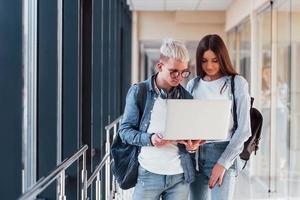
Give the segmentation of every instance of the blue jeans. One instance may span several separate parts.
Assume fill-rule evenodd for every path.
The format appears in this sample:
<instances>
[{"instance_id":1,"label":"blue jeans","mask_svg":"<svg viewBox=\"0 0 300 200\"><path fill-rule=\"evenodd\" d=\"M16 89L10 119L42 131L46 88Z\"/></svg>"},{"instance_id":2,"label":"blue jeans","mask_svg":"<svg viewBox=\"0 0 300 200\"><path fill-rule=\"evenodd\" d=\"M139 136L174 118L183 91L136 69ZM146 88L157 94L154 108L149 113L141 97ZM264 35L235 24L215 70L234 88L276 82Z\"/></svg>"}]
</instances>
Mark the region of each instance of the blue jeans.
<instances>
[{"instance_id":1,"label":"blue jeans","mask_svg":"<svg viewBox=\"0 0 300 200\"><path fill-rule=\"evenodd\" d=\"M219 187L217 183L213 189L209 188L208 184L211 174L212 169L217 162L223 152L228 144L228 142L222 142L218 143L209 143L205 144L199 148L199 157L198 161L199 165L199 170L196 175L196 180L190 184L190 200L229 200L233 199L235 185L237 173L236 166L236 162L227 170L226 170L224 175L223 180L221 187Z\"/></svg>"},{"instance_id":2,"label":"blue jeans","mask_svg":"<svg viewBox=\"0 0 300 200\"><path fill-rule=\"evenodd\" d=\"M140 166L138 173L138 178L137 183L134 190L133 196L133 200L160 200L160 196L162 200L187 200L189 191L189 184L184 181L184 174L170 175L161 175L150 172Z\"/></svg>"}]
</instances>

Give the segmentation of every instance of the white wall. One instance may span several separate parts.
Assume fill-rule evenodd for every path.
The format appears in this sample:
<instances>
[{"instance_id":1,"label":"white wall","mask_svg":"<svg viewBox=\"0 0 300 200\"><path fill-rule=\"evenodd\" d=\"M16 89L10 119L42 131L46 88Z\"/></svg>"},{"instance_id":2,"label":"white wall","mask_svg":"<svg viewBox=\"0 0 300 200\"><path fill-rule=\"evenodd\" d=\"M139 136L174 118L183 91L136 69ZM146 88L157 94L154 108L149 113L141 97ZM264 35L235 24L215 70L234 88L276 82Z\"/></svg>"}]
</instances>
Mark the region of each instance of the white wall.
<instances>
[{"instance_id":1,"label":"white wall","mask_svg":"<svg viewBox=\"0 0 300 200\"><path fill-rule=\"evenodd\" d=\"M132 62L133 63L132 70L132 83L137 82L139 78L138 76L142 66L139 66L139 52L140 52L138 43L142 41L151 41L160 43L165 37L170 37L181 40L185 42L192 41L198 41L207 34L213 34L211 33L219 34L226 42L225 23L225 11L154 11L134 11L133 18L133 29L132 27L133 37Z\"/></svg>"},{"instance_id":2,"label":"white wall","mask_svg":"<svg viewBox=\"0 0 300 200\"><path fill-rule=\"evenodd\" d=\"M199 40L205 35L209 33L216 33L225 38L224 24L225 26L225 12L220 11L206 12L200 12L193 11L189 12L183 11L171 11L169 12L138 12L138 30L139 40L157 40L159 41L166 37L171 37L182 40L186 41L191 40Z\"/></svg>"}]
</instances>

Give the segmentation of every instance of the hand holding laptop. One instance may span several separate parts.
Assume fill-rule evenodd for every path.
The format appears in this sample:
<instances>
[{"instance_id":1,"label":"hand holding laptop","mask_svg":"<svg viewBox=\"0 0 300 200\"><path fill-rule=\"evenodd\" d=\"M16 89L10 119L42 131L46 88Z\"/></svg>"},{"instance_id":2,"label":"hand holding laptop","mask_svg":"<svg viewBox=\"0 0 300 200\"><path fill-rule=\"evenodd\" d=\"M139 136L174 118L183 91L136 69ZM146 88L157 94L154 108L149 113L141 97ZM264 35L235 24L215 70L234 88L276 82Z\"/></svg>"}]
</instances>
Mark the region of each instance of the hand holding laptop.
<instances>
[{"instance_id":1,"label":"hand holding laptop","mask_svg":"<svg viewBox=\"0 0 300 200\"><path fill-rule=\"evenodd\" d=\"M177 142L181 144L184 144L186 147L187 151L196 151L200 145L205 144L206 142L206 140L178 140Z\"/></svg>"},{"instance_id":2,"label":"hand holding laptop","mask_svg":"<svg viewBox=\"0 0 300 200\"><path fill-rule=\"evenodd\" d=\"M186 147L187 151L194 151L198 149L198 147L206 142L206 140L178 140L177 143L184 144ZM171 140L167 140L163 139L163 137L158 133L154 133L153 135L152 133L151 140L152 144L156 147L161 147L172 143L176 141Z\"/></svg>"},{"instance_id":3,"label":"hand holding laptop","mask_svg":"<svg viewBox=\"0 0 300 200\"><path fill-rule=\"evenodd\" d=\"M163 139L163 138L160 133L154 133L153 135L152 133L151 139L151 143L156 147L161 147L168 144L172 143L172 141L171 140L167 140Z\"/></svg>"}]
</instances>

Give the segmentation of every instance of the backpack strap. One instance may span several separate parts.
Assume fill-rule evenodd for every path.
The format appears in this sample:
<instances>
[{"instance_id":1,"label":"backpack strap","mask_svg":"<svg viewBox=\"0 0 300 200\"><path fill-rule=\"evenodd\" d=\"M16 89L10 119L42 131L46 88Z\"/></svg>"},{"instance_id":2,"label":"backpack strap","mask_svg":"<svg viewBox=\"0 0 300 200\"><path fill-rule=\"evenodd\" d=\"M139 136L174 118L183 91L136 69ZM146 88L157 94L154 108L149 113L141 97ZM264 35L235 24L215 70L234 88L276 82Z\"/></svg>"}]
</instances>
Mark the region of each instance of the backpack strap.
<instances>
[{"instance_id":1,"label":"backpack strap","mask_svg":"<svg viewBox=\"0 0 300 200\"><path fill-rule=\"evenodd\" d=\"M147 89L146 83L144 82L142 82L137 84L138 88L137 99L137 104L141 112L140 111L140 116L139 120L141 121L141 119L143 115L146 103L147 93L146 89Z\"/></svg>"},{"instance_id":2,"label":"backpack strap","mask_svg":"<svg viewBox=\"0 0 300 200\"><path fill-rule=\"evenodd\" d=\"M236 106L235 91L235 83L234 81L235 75L232 75L231 78L231 89L233 97L233 116L234 120L233 131L232 136L234 135L235 131L236 131L238 126L237 115ZM249 161L246 161L243 166L242 168L243 170L246 166L248 162Z\"/></svg>"},{"instance_id":3,"label":"backpack strap","mask_svg":"<svg viewBox=\"0 0 300 200\"><path fill-rule=\"evenodd\" d=\"M147 87L145 82L142 82L138 84L137 85L139 89L138 88L137 99L137 104L139 108L140 112L139 113L139 128L143 117L146 103L147 95ZM141 149L142 148L138 146L137 149L138 147L138 151L140 154Z\"/></svg>"},{"instance_id":4,"label":"backpack strap","mask_svg":"<svg viewBox=\"0 0 300 200\"><path fill-rule=\"evenodd\" d=\"M235 132L238 126L237 115L236 103L235 92L235 80L234 82L235 75L232 75L231 78L231 88L233 99L233 120L234 118L233 132L232 137Z\"/></svg>"}]
</instances>

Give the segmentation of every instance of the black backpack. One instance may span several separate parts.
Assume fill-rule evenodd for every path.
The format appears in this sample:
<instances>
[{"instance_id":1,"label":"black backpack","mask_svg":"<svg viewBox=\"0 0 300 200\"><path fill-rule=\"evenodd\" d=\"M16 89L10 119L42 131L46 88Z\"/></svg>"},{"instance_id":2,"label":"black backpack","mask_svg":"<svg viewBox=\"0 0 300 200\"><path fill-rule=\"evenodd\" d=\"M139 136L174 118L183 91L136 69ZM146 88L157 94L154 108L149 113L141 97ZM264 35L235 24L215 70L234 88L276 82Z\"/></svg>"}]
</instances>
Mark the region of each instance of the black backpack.
<instances>
[{"instance_id":1,"label":"black backpack","mask_svg":"<svg viewBox=\"0 0 300 200\"><path fill-rule=\"evenodd\" d=\"M121 189L125 190L136 186L137 181L139 164L138 160L138 156L140 151L140 147L138 146L127 144L122 141L118 132L116 136L113 140L111 148L111 155L113 159L111 170L117 181ZM137 96L137 103L140 110L140 114L139 119L140 123L143 115L146 101L147 94L146 87L146 82L142 82L137 85L139 89Z\"/></svg>"},{"instance_id":2,"label":"black backpack","mask_svg":"<svg viewBox=\"0 0 300 200\"><path fill-rule=\"evenodd\" d=\"M253 107L254 98L252 96L251 98L250 118L251 126L251 135L248 140L244 143L244 147L242 153L241 151L240 157L241 159L246 161L246 162L243 168L244 169L246 165L248 160L249 160L252 153L253 151L256 156L256 152L259 148L259 142L261 138L261 131L263 122L263 118L261 113L260 112L260 111ZM234 125L233 127L234 133L238 126L238 125L236 109L235 92L235 87L234 78L234 74L231 78L231 89L233 96L233 109Z\"/></svg>"}]
</instances>

